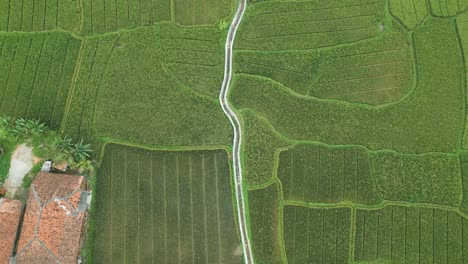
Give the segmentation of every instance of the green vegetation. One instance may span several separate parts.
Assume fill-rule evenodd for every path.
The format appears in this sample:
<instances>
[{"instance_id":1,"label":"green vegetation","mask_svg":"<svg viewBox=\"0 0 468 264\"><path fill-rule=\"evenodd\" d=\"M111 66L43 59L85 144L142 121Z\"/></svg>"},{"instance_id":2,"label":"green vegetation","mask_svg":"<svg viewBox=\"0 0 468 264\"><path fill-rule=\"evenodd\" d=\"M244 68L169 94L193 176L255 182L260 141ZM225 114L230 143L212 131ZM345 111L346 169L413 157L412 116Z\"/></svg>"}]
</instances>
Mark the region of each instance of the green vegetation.
<instances>
[{"instance_id":1,"label":"green vegetation","mask_svg":"<svg viewBox=\"0 0 468 264\"><path fill-rule=\"evenodd\" d=\"M79 3L82 1L72 0L55 1L39 0L30 1L32 0L0 0L0 31L39 31L55 29L74 30L78 30L80 22L80 10Z\"/></svg>"},{"instance_id":2,"label":"green vegetation","mask_svg":"<svg viewBox=\"0 0 468 264\"><path fill-rule=\"evenodd\" d=\"M429 0L430 5L431 9L433 15L443 17L448 17L453 16L464 11L465 11L468 6L468 1L466 0Z\"/></svg>"},{"instance_id":3,"label":"green vegetation","mask_svg":"<svg viewBox=\"0 0 468 264\"><path fill-rule=\"evenodd\" d=\"M87 34L111 32L119 29L132 27L153 25L158 22L171 20L171 0L153 0L131 1L120 0L114 1L94 0L92 1L83 1L83 33Z\"/></svg>"},{"instance_id":4,"label":"green vegetation","mask_svg":"<svg viewBox=\"0 0 468 264\"><path fill-rule=\"evenodd\" d=\"M256 4L249 8L239 30L237 45L238 49L259 50L302 50L325 47L354 42L377 36L381 32L382 20L385 1L379 0L370 2L366 0L332 0L330 1L293 1L289 2L277 1L267 1Z\"/></svg>"},{"instance_id":5,"label":"green vegetation","mask_svg":"<svg viewBox=\"0 0 468 264\"><path fill-rule=\"evenodd\" d=\"M8 34L0 33L0 72L0 112L5 115L41 120L54 129L58 128L61 122L74 68L78 53L80 42L69 35L57 33L23 34Z\"/></svg>"},{"instance_id":6,"label":"green vegetation","mask_svg":"<svg viewBox=\"0 0 468 264\"><path fill-rule=\"evenodd\" d=\"M318 208L309 208L298 206L284 206L284 240L285 248L289 263L347 263L349 258L349 248L351 236L351 209L347 208L330 208L326 209Z\"/></svg>"},{"instance_id":7,"label":"green vegetation","mask_svg":"<svg viewBox=\"0 0 468 264\"><path fill-rule=\"evenodd\" d=\"M460 157L461 181L462 187L462 202L460 208L464 213L468 213L468 153L464 152L466 153L461 154Z\"/></svg>"},{"instance_id":8,"label":"green vegetation","mask_svg":"<svg viewBox=\"0 0 468 264\"><path fill-rule=\"evenodd\" d=\"M236 9L232 8L237 5L237 2L232 0L183 0L181 1L174 1L175 16L175 20L178 24L183 25L200 25L213 24L219 20L228 17L232 11Z\"/></svg>"},{"instance_id":9,"label":"green vegetation","mask_svg":"<svg viewBox=\"0 0 468 264\"><path fill-rule=\"evenodd\" d=\"M252 186L257 185L262 185L268 183L272 178L275 171L275 150L280 147L287 146L287 142L277 134L274 130L270 128L268 123L264 119L260 118L250 111L242 111L243 119L244 139L244 162L245 180L247 184Z\"/></svg>"},{"instance_id":10,"label":"green vegetation","mask_svg":"<svg viewBox=\"0 0 468 264\"><path fill-rule=\"evenodd\" d=\"M158 32L165 59L164 65L166 69L170 71L176 79L186 86L201 94L210 96L214 99L218 98L220 86L223 80L224 66L224 45L223 40L220 36L220 31L214 28L203 27L190 29L178 27L166 23Z\"/></svg>"},{"instance_id":11,"label":"green vegetation","mask_svg":"<svg viewBox=\"0 0 468 264\"><path fill-rule=\"evenodd\" d=\"M280 247L281 247L279 235L280 216L278 212L280 195L277 184L274 183L263 189L252 190L248 192L250 215L251 243L252 250L256 263L266 264L271 263L281 263Z\"/></svg>"},{"instance_id":12,"label":"green vegetation","mask_svg":"<svg viewBox=\"0 0 468 264\"><path fill-rule=\"evenodd\" d=\"M395 201L403 201L456 206L460 204L461 191L460 180L460 164L458 156L453 154L409 155L399 155L392 152L380 152L372 155L372 165L374 174L381 193L384 199Z\"/></svg>"},{"instance_id":13,"label":"green vegetation","mask_svg":"<svg viewBox=\"0 0 468 264\"><path fill-rule=\"evenodd\" d=\"M408 153L418 153L435 151L448 152L456 150L459 146L459 137L465 117L464 111L463 64L453 21L447 20L431 19L415 32L414 40L418 73L418 84L414 91L403 100L397 103L377 108L334 101L306 98L291 94L286 87L262 77L238 75L234 81L231 99L237 108L249 108L268 119L278 132L292 139L320 141L329 144L353 144L362 145L372 149L391 149Z\"/></svg>"},{"instance_id":14,"label":"green vegetation","mask_svg":"<svg viewBox=\"0 0 468 264\"><path fill-rule=\"evenodd\" d=\"M281 181L283 187L284 197L285 201L299 201L313 203L330 203L351 202L359 204L377 204L381 202L371 174L371 168L368 154L365 149L356 147L328 147L317 145L298 145L280 153L278 171L278 177Z\"/></svg>"},{"instance_id":15,"label":"green vegetation","mask_svg":"<svg viewBox=\"0 0 468 264\"><path fill-rule=\"evenodd\" d=\"M389 206L378 210L356 210L356 235L354 255L356 261L373 261L378 260L382 263L464 263L466 251L463 247L468 241L468 236L462 230L468 228L468 220L462 217L458 213L446 210L426 208L393 206Z\"/></svg>"},{"instance_id":16,"label":"green vegetation","mask_svg":"<svg viewBox=\"0 0 468 264\"><path fill-rule=\"evenodd\" d=\"M460 45L464 52L463 51L465 66L465 85L467 85L468 83L468 64L465 63L468 61L468 13L464 13L457 18L457 26L459 37ZM468 148L468 126L466 126L466 121L465 124L465 130L464 132L462 142L463 140L463 148L466 149ZM468 119L468 115L466 118Z\"/></svg>"},{"instance_id":17,"label":"green vegetation","mask_svg":"<svg viewBox=\"0 0 468 264\"><path fill-rule=\"evenodd\" d=\"M428 15L428 9L427 0L414 0L410 1L400 0L390 0L389 3L391 13L409 29L412 30L416 28ZM443 0L436 0L439 1L445 1Z\"/></svg>"},{"instance_id":18,"label":"green vegetation","mask_svg":"<svg viewBox=\"0 0 468 264\"><path fill-rule=\"evenodd\" d=\"M402 28L394 22L392 30L374 38L343 46L331 47L327 50L267 52L237 51L236 56L236 72L252 75L259 75L267 77L280 83L300 94L321 98L342 100L377 105L397 101L409 92L414 85L413 78L412 63L414 63L409 38Z\"/></svg>"},{"instance_id":19,"label":"green vegetation","mask_svg":"<svg viewBox=\"0 0 468 264\"><path fill-rule=\"evenodd\" d=\"M87 173L95 169L91 160L91 156L93 152L90 144L84 144L82 141L75 143L69 138L60 136L57 132L51 130L43 123L38 120L25 119L21 118L13 118L5 116L0 119L0 183L4 182L8 174L11 162L11 157L16 147L21 144L25 144L33 148L33 153L38 159L47 160L52 160L55 164L59 164L67 163L73 171L81 173ZM22 184L25 188L29 187L33 179L41 167L42 163L36 163L29 175Z\"/></svg>"},{"instance_id":20,"label":"green vegetation","mask_svg":"<svg viewBox=\"0 0 468 264\"><path fill-rule=\"evenodd\" d=\"M61 129L75 139L91 139L94 145L100 138L107 137L149 145L165 146L228 145L232 134L231 128L216 99L201 95L193 90L180 84L164 67L165 52L160 43L162 34L169 29L175 28L164 24L159 26L142 28L120 34L86 39L80 55L80 63L72 90L72 100L69 105ZM122 75L128 76L122 79Z\"/></svg>"},{"instance_id":21,"label":"green vegetation","mask_svg":"<svg viewBox=\"0 0 468 264\"><path fill-rule=\"evenodd\" d=\"M468 50L468 0L331 0L281 1L251 0L238 32L233 62L235 75L230 96L243 125L242 160L247 191L251 242L256 263L463 263L463 245L467 243L468 183L468 136L466 95ZM8 171L11 153L20 139L28 141L37 156L69 163L77 172L93 169L90 158L92 149L102 166L96 183L87 258L96 263L176 262L239 263L242 259L234 215L228 158L224 150L232 144L232 129L218 102L219 89L223 79L225 38L230 18L238 1L230 0L51 1L0 0L0 114L16 117L7 136L1 128L0 182ZM45 126L60 130L60 134L47 130ZM25 187L33 178L26 178Z\"/></svg>"},{"instance_id":22,"label":"green vegetation","mask_svg":"<svg viewBox=\"0 0 468 264\"><path fill-rule=\"evenodd\" d=\"M228 163L226 152L221 150L209 151L155 151L112 144L106 147L99 178L97 179L96 216L96 230L93 255L95 263L112 263L118 260L128 263L147 263L153 261L167 262L226 263L240 263L241 257L234 215Z\"/></svg>"}]
</instances>

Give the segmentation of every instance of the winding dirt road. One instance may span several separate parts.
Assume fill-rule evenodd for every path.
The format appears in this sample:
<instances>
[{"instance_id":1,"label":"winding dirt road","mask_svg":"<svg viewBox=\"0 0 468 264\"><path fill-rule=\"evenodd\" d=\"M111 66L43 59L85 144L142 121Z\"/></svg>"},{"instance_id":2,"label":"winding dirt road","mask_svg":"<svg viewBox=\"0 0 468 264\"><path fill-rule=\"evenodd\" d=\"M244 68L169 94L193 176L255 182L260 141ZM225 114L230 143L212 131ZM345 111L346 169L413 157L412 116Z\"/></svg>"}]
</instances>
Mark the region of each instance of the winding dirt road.
<instances>
[{"instance_id":1,"label":"winding dirt road","mask_svg":"<svg viewBox=\"0 0 468 264\"><path fill-rule=\"evenodd\" d=\"M242 181L242 176L240 152L242 138L241 127L238 117L231 108L227 99L229 89L232 76L232 50L237 30L243 16L246 6L246 0L240 0L240 2L236 13L230 26L225 46L225 65L224 78L219 98L223 111L229 119L234 129L233 148L233 156L232 154L234 170L235 187L239 224L242 244L243 248L245 264L252 264L254 263L249 239L246 218Z\"/></svg>"}]
</instances>

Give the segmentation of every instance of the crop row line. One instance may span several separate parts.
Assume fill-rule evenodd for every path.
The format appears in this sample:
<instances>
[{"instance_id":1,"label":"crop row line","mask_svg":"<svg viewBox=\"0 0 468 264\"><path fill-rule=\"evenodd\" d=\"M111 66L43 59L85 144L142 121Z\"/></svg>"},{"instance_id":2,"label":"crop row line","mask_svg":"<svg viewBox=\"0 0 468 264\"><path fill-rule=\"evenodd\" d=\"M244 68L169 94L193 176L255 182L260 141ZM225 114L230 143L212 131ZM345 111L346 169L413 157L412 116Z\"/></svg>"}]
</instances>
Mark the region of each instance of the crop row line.
<instances>
[{"instance_id":1,"label":"crop row line","mask_svg":"<svg viewBox=\"0 0 468 264\"><path fill-rule=\"evenodd\" d=\"M359 4L355 4L342 6L330 7L310 8L306 8L291 10L272 11L268 12L258 12L258 15L281 14L285 14L293 12L315 11L322 10L327 10L344 8L357 7L364 7L372 5L376 5L379 3L375 2L371 2L369 3Z\"/></svg>"},{"instance_id":2,"label":"crop row line","mask_svg":"<svg viewBox=\"0 0 468 264\"><path fill-rule=\"evenodd\" d=\"M344 93L336 94L335 94L330 95L334 97L337 96L339 97L351 95L362 94L378 91L388 91L402 88L404 86L392 86L390 87L378 88L370 90L360 91Z\"/></svg>"},{"instance_id":3,"label":"crop row line","mask_svg":"<svg viewBox=\"0 0 468 264\"><path fill-rule=\"evenodd\" d=\"M67 60L69 52L70 42L70 38L68 38L66 46L64 58L61 64L63 66L61 67L60 68L60 72L59 85L63 84L62 83L64 70L64 66ZM56 109L56 104L58 100L58 95L59 93L57 92L54 97L52 111L50 115L49 120L46 122L50 123L55 113Z\"/></svg>"},{"instance_id":4,"label":"crop row line","mask_svg":"<svg viewBox=\"0 0 468 264\"><path fill-rule=\"evenodd\" d=\"M333 83L346 82L359 81L367 79L376 79L388 77L400 76L406 74L406 72L396 72L394 73L390 73L379 75L370 76L366 77L355 78L347 79L336 80L332 81L320 82L320 84L328 84Z\"/></svg>"},{"instance_id":5,"label":"crop row line","mask_svg":"<svg viewBox=\"0 0 468 264\"><path fill-rule=\"evenodd\" d=\"M282 21L270 23L267 23L255 24L255 28L262 27L266 27L276 25L294 25L306 23L309 24L314 24L314 22L321 22L334 21L338 20L340 22L344 22L347 24L352 22L346 20L356 20L362 18L366 18L375 17L375 14L367 14L365 15L350 16L344 17L331 18L317 19L297 20L289 21Z\"/></svg>"},{"instance_id":6,"label":"crop row line","mask_svg":"<svg viewBox=\"0 0 468 264\"><path fill-rule=\"evenodd\" d=\"M320 34L332 33L343 32L355 31L367 29L371 29L370 28L369 26L365 26L361 27L346 29L339 29L335 30L317 31L310 32L292 33L279 35L263 36L250 38L246 38L246 40L257 40L262 39L279 38L295 36L311 35Z\"/></svg>"},{"instance_id":7,"label":"crop row line","mask_svg":"<svg viewBox=\"0 0 468 264\"><path fill-rule=\"evenodd\" d=\"M349 70L359 68L373 67L380 66L385 66L390 65L401 64L407 62L404 60L396 60L392 61L378 63L364 64L353 65L348 67L333 67L333 69L340 70Z\"/></svg>"},{"instance_id":8,"label":"crop row line","mask_svg":"<svg viewBox=\"0 0 468 264\"><path fill-rule=\"evenodd\" d=\"M21 76L23 76L29 59L30 53L31 48L33 39L31 38L29 43L28 50L26 56L26 57L22 70ZM22 88L24 79L22 77L19 85L19 89L18 87L16 95L14 98L15 102L13 106L13 112L16 113L16 107L18 99L18 96ZM7 88L8 87L5 87L5 91ZM13 62L12 63L13 65Z\"/></svg>"},{"instance_id":9,"label":"crop row line","mask_svg":"<svg viewBox=\"0 0 468 264\"><path fill-rule=\"evenodd\" d=\"M284 67L282 67L275 65L271 65L259 63L249 62L251 61L248 61L240 63L242 64L246 64L259 66L271 68L294 73L301 74L309 74L306 72L290 69L288 69Z\"/></svg>"}]
</instances>

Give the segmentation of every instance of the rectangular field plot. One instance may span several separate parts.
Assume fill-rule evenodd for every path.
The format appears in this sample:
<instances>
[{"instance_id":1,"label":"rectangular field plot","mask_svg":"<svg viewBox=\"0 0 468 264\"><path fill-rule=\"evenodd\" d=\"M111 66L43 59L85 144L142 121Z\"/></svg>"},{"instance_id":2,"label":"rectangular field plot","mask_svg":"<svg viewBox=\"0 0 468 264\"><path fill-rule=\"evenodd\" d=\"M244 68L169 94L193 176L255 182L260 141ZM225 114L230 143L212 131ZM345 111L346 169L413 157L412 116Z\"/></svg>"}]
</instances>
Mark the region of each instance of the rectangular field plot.
<instances>
[{"instance_id":1,"label":"rectangular field plot","mask_svg":"<svg viewBox=\"0 0 468 264\"><path fill-rule=\"evenodd\" d=\"M369 158L367 152L362 148L343 147L335 148L313 145L298 145L286 151L281 152L279 160L278 174L283 186L284 199L288 200L321 203L338 203L344 201L350 201L355 203L368 204L375 204L380 202L374 182L371 175Z\"/></svg>"},{"instance_id":2,"label":"rectangular field plot","mask_svg":"<svg viewBox=\"0 0 468 264\"><path fill-rule=\"evenodd\" d=\"M390 0L389 5L391 13L403 23L406 27L410 29L414 29L418 24L422 22L424 18L428 16L428 5L426 0L413 0L409 1L405 0ZM436 0L439 2L444 2L444 0ZM455 2L458 0L450 1L451 2Z\"/></svg>"},{"instance_id":3,"label":"rectangular field plot","mask_svg":"<svg viewBox=\"0 0 468 264\"><path fill-rule=\"evenodd\" d=\"M458 207L460 203L460 199L462 191L462 187L460 183L460 164L458 155L448 154L408 155L401 155L391 152L381 152L372 154L371 158L374 175L380 192L384 199L394 201L403 201L419 203L428 203L446 205Z\"/></svg>"},{"instance_id":4,"label":"rectangular field plot","mask_svg":"<svg viewBox=\"0 0 468 264\"><path fill-rule=\"evenodd\" d=\"M311 85L308 95L320 98L334 99L376 105L388 103L397 101L407 94L415 84L414 80L413 66L415 62L411 49L408 45L409 40L406 31L400 27L395 26L395 33L387 34L385 36L372 39L350 45L338 47L323 53L320 59L320 63L318 67L320 74L317 82Z\"/></svg>"},{"instance_id":5,"label":"rectangular field plot","mask_svg":"<svg viewBox=\"0 0 468 264\"><path fill-rule=\"evenodd\" d=\"M248 192L250 219L250 230L252 239L251 244L252 250L254 257L255 263L269 264L272 263L282 263L280 252L279 231L279 215L278 211L279 197L279 191L276 183L265 188L251 191Z\"/></svg>"},{"instance_id":6,"label":"rectangular field plot","mask_svg":"<svg viewBox=\"0 0 468 264\"><path fill-rule=\"evenodd\" d=\"M143 0L137 1L117 0L113 1L105 0L88 0L83 2L84 17L83 30L85 34L112 32L124 28L128 28L145 25L152 25L157 22L162 21L171 21L171 0Z\"/></svg>"},{"instance_id":7,"label":"rectangular field plot","mask_svg":"<svg viewBox=\"0 0 468 264\"><path fill-rule=\"evenodd\" d=\"M222 150L202 151L154 151L117 145L108 145L106 149L97 184L96 211L96 231L94 245L94 263L241 263L242 252L236 229L230 181L230 173L226 152Z\"/></svg>"},{"instance_id":8,"label":"rectangular field plot","mask_svg":"<svg viewBox=\"0 0 468 264\"><path fill-rule=\"evenodd\" d=\"M333 0L329 1L292 1L288 2L278 1L271 1L259 3L252 6L246 14L245 21L239 30L239 38L238 45L239 49L260 50L302 50L333 46L357 41L374 37L382 32L381 26L385 1L381 0Z\"/></svg>"},{"instance_id":9,"label":"rectangular field plot","mask_svg":"<svg viewBox=\"0 0 468 264\"><path fill-rule=\"evenodd\" d=\"M164 65L166 57L164 49L161 45L167 45L176 39L162 39L162 36L167 36L171 30L175 30L175 26L164 23L149 27L142 27L117 34L107 34L85 39L81 50L79 67L75 71L71 100L67 108L66 117L61 127L68 136L78 139L84 138L97 144L100 137L109 137L147 145L166 146L185 146L228 145L232 138L232 129L223 112L219 110L218 101L195 92L196 87L192 89L180 83ZM209 30L183 29L180 37L205 39L215 47L213 31ZM172 50L174 56L166 56L174 62L187 63L185 69L197 69L204 62L192 61L193 65L187 65L195 57L183 57L194 52L180 52L179 57ZM212 51L206 60L217 61L216 54L223 58L223 53ZM190 48L190 39L183 43L171 43L181 48ZM211 72L206 67L192 74ZM199 54L197 58L204 56Z\"/></svg>"},{"instance_id":10,"label":"rectangular field plot","mask_svg":"<svg viewBox=\"0 0 468 264\"><path fill-rule=\"evenodd\" d=\"M173 0L175 7L175 19L178 24L185 25L195 25L212 24L216 22L221 19L228 17L230 15L232 8L238 2L231 0Z\"/></svg>"},{"instance_id":11,"label":"rectangular field plot","mask_svg":"<svg viewBox=\"0 0 468 264\"><path fill-rule=\"evenodd\" d=\"M80 10L79 1L73 0L62 0L58 1L48 0L0 0L0 31L38 31L54 29L78 30L80 22Z\"/></svg>"},{"instance_id":12,"label":"rectangular field plot","mask_svg":"<svg viewBox=\"0 0 468 264\"><path fill-rule=\"evenodd\" d=\"M468 153L464 153L460 154L460 165L461 169L462 187L462 193L463 191L462 198L462 202L460 208L463 212L468 213Z\"/></svg>"},{"instance_id":13,"label":"rectangular field plot","mask_svg":"<svg viewBox=\"0 0 468 264\"><path fill-rule=\"evenodd\" d=\"M292 264L315 263L348 263L351 232L351 208L331 208L325 209L313 208L309 208L298 206L284 206L284 240L288 263Z\"/></svg>"},{"instance_id":14,"label":"rectangular field plot","mask_svg":"<svg viewBox=\"0 0 468 264\"><path fill-rule=\"evenodd\" d=\"M465 13L458 16L457 19L457 24L459 35L459 37L462 48L465 61L468 61L468 12L465 12ZM467 149L468 147L468 127L465 123L465 129L463 137L463 148ZM465 64L465 72L468 71L468 64ZM468 75L466 75L466 82L468 82Z\"/></svg>"},{"instance_id":15,"label":"rectangular field plot","mask_svg":"<svg viewBox=\"0 0 468 264\"><path fill-rule=\"evenodd\" d=\"M439 209L393 206L389 206L378 210L357 210L355 248L354 254L356 263L374 263L378 260L382 263L465 263L468 258L467 244L468 240L468 229L468 220L462 217L457 212Z\"/></svg>"},{"instance_id":16,"label":"rectangular field plot","mask_svg":"<svg viewBox=\"0 0 468 264\"><path fill-rule=\"evenodd\" d=\"M39 119L55 129L59 127L63 116L72 77L80 47L81 42L66 34L58 33L42 33L38 34L0 34L0 80L0 111L2 115Z\"/></svg>"},{"instance_id":17,"label":"rectangular field plot","mask_svg":"<svg viewBox=\"0 0 468 264\"><path fill-rule=\"evenodd\" d=\"M431 9L433 15L437 16L446 17L453 16L460 12L464 11L468 5L468 1L466 0L429 0L430 5Z\"/></svg>"}]
</instances>

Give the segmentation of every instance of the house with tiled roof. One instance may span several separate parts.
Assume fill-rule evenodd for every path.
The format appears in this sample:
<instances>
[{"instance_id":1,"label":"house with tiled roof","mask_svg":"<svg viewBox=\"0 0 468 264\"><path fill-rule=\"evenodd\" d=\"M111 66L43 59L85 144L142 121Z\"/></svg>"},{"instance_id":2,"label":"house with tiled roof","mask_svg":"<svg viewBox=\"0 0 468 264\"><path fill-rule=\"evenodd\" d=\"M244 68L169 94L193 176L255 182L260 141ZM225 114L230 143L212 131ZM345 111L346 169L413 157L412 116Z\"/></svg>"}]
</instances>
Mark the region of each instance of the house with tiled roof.
<instances>
[{"instance_id":1,"label":"house with tiled roof","mask_svg":"<svg viewBox=\"0 0 468 264\"><path fill-rule=\"evenodd\" d=\"M17 231L20 219L22 208L22 202L17 200L12 200L8 199L0 198L0 264L6 264L10 263L10 259L12 255L14 250L14 246L17 235Z\"/></svg>"},{"instance_id":2,"label":"house with tiled roof","mask_svg":"<svg viewBox=\"0 0 468 264\"><path fill-rule=\"evenodd\" d=\"M88 193L86 190L86 182L83 176L56 174L40 172L37 176L30 188L20 235L16 251L16 256L15 260L17 264L30 263L61 263L66 264L71 263L76 264L80 251L80 243L82 231L86 215Z\"/></svg>"}]
</instances>

